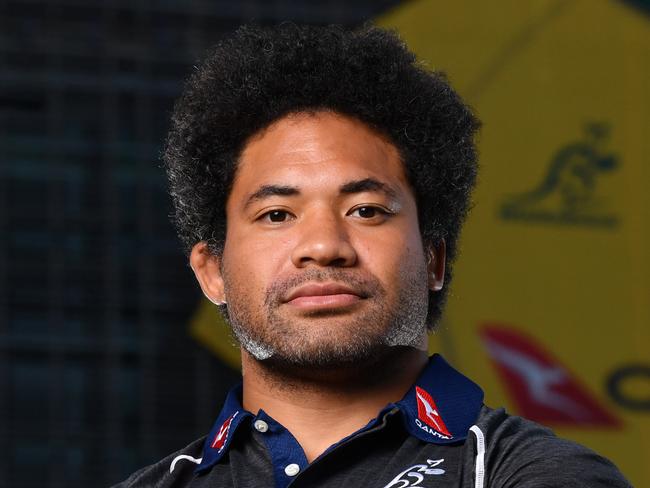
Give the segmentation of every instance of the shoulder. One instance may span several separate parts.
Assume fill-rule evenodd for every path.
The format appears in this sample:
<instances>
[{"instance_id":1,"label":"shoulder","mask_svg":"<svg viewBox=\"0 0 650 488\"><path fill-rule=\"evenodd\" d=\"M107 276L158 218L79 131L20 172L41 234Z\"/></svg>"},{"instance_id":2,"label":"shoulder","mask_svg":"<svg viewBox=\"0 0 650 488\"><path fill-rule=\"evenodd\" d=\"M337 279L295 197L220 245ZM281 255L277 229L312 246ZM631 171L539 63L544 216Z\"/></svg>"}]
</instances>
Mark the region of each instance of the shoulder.
<instances>
[{"instance_id":1,"label":"shoulder","mask_svg":"<svg viewBox=\"0 0 650 488\"><path fill-rule=\"evenodd\" d=\"M182 486L183 481L188 482L193 478L195 468L201 460L203 446L206 438L204 437L197 440L180 450L168 456L156 463L141 469L122 482L112 487L115 488L160 488L172 485L172 481L175 486Z\"/></svg>"},{"instance_id":2,"label":"shoulder","mask_svg":"<svg viewBox=\"0 0 650 488\"><path fill-rule=\"evenodd\" d=\"M475 435L479 444L479 437L483 437L484 449L484 462L486 486L495 487L557 487L561 486L622 488L631 486L613 463L589 449L574 442L557 437L551 430L541 425L517 416L508 415L504 409L491 409L484 406L476 423Z\"/></svg>"}]
</instances>

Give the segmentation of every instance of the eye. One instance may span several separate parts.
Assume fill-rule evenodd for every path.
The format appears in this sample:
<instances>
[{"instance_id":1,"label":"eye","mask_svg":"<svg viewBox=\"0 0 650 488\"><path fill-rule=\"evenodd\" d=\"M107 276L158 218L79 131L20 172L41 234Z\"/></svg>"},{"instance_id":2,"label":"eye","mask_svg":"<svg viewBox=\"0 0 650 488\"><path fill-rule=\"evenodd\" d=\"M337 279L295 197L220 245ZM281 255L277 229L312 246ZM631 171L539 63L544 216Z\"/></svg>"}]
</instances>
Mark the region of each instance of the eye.
<instances>
[{"instance_id":1,"label":"eye","mask_svg":"<svg viewBox=\"0 0 650 488\"><path fill-rule=\"evenodd\" d=\"M358 206L350 210L347 215L355 216L365 220L375 219L378 217L385 217L391 214L391 212L381 207L368 205L361 205L363 206Z\"/></svg>"},{"instance_id":2,"label":"eye","mask_svg":"<svg viewBox=\"0 0 650 488\"><path fill-rule=\"evenodd\" d=\"M292 215L288 211L279 209L275 209L267 212L261 215L258 219L273 223L280 223L285 222L291 219Z\"/></svg>"}]
</instances>

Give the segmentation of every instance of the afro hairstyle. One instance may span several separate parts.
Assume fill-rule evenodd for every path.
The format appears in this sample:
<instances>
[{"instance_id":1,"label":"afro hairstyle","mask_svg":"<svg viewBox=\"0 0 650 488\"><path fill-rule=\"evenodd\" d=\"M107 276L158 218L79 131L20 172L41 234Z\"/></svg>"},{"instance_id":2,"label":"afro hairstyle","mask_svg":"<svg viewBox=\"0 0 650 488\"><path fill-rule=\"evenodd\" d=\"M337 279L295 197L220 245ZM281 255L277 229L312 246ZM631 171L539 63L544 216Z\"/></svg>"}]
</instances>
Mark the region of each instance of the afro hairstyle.
<instances>
[{"instance_id":1,"label":"afro hairstyle","mask_svg":"<svg viewBox=\"0 0 650 488\"><path fill-rule=\"evenodd\" d=\"M469 208L477 171L477 155L474 138L480 124L470 109L451 87L443 73L425 68L395 33L368 24L353 30L337 26L311 26L283 23L273 27L243 26L212 48L187 81L182 94L175 104L163 158L175 211L172 217L186 252L202 240L216 256L222 253L226 235L226 205L241 152L251 137L285 115L302 112L332 111L360 120L390 139L397 148L416 199L420 229L425 247L430 249L444 239L447 253L445 288L429 295L428 325L431 330L440 317L450 281L460 230Z\"/></svg>"}]
</instances>

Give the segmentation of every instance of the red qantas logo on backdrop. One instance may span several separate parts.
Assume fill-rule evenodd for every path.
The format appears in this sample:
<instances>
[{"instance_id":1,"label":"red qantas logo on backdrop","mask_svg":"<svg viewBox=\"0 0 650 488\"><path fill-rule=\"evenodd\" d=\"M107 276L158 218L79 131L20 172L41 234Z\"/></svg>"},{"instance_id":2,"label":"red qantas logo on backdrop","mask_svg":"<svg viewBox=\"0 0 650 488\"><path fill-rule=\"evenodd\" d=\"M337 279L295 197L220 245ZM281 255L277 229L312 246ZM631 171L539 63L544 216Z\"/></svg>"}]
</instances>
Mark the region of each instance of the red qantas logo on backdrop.
<instances>
[{"instance_id":1,"label":"red qantas logo on backdrop","mask_svg":"<svg viewBox=\"0 0 650 488\"><path fill-rule=\"evenodd\" d=\"M223 448L228 437L229 430L232 422L239 412L237 411L232 415L222 424L213 441L211 445L212 449L219 449L219 453Z\"/></svg>"},{"instance_id":2,"label":"red qantas logo on backdrop","mask_svg":"<svg viewBox=\"0 0 650 488\"><path fill-rule=\"evenodd\" d=\"M439 413L433 398L423 389L417 386L416 387L416 396L418 411L418 418L423 422L445 436L451 438L452 434L448 430Z\"/></svg>"},{"instance_id":3,"label":"red qantas logo on backdrop","mask_svg":"<svg viewBox=\"0 0 650 488\"><path fill-rule=\"evenodd\" d=\"M620 427L620 421L611 413L556 359L551 356L540 344L516 329L499 325L486 325L481 330L481 336L486 349L518 410L522 416L541 423L591 427Z\"/></svg>"}]
</instances>

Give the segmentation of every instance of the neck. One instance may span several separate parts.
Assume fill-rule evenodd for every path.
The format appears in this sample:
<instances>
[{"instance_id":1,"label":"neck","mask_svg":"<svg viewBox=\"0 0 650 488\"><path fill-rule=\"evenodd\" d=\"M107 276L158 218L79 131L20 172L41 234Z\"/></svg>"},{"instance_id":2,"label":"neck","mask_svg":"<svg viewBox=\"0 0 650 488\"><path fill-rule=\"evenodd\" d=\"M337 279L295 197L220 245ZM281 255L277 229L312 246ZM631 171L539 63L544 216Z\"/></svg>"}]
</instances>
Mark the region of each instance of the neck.
<instances>
[{"instance_id":1,"label":"neck","mask_svg":"<svg viewBox=\"0 0 650 488\"><path fill-rule=\"evenodd\" d=\"M291 432L303 449L309 463L330 446L364 426L377 415L379 411L389 403L398 401L403 397L427 363L426 351L404 347L396 348L380 360L364 365L324 371L312 371L305 376L306 367L294 371L269 365L255 359L246 352L242 350L243 394L243 405L246 410L256 413L262 409Z\"/></svg>"}]
</instances>

